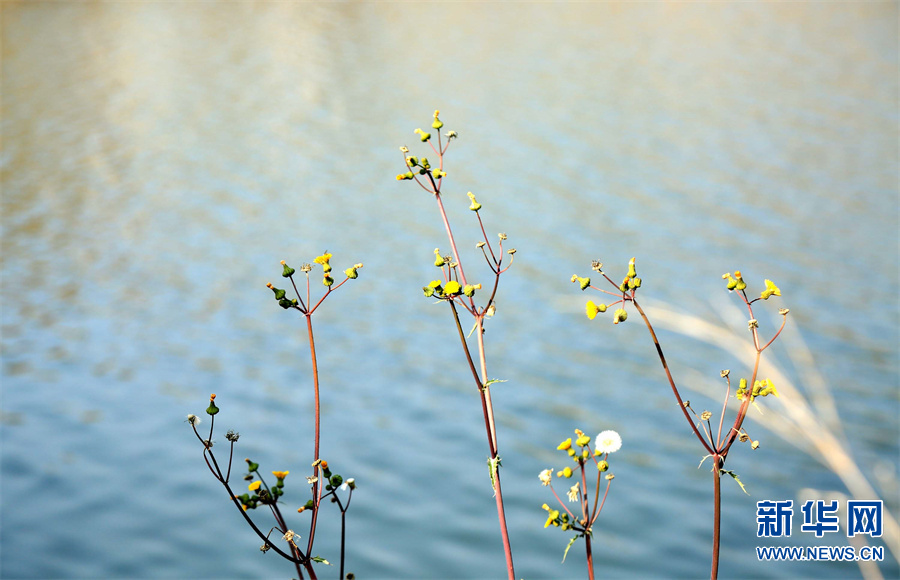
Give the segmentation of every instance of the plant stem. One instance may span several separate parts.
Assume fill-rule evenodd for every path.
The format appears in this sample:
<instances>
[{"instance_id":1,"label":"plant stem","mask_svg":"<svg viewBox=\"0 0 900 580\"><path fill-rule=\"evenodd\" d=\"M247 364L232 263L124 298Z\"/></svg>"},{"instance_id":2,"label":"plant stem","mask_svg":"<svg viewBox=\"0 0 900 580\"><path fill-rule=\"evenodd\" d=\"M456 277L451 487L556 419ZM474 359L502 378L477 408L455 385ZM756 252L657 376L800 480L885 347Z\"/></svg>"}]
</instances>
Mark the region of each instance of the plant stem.
<instances>
[{"instance_id":1,"label":"plant stem","mask_svg":"<svg viewBox=\"0 0 900 580\"><path fill-rule=\"evenodd\" d=\"M462 345L472 372L479 389L484 414L490 452L490 467L507 567L509 580L515 580L515 575L502 495L498 466L499 458L495 425L490 392L487 382L486 360L483 337L483 313L478 313L473 300L469 299L475 319L481 371L480 380L471 355L459 319L455 304L452 299L450 301ZM439 186L429 175L434 193L458 270L460 283L465 286L467 281L447 215L443 204ZM443 168L443 152L436 150L440 159L440 167ZM494 291L496 293L496 281Z\"/></svg>"},{"instance_id":2,"label":"plant stem","mask_svg":"<svg viewBox=\"0 0 900 580\"><path fill-rule=\"evenodd\" d=\"M317 477L319 470L319 464L315 463L319 458L320 430L320 408L319 385L319 376L318 372L314 338L310 312L305 315L306 317L314 383L314 410L315 416L314 423L314 465L313 477ZM314 540L319 509L319 494L320 486L317 478L313 485L312 493L314 500L314 508L311 515L310 530L306 558L311 556Z\"/></svg>"},{"instance_id":3,"label":"plant stem","mask_svg":"<svg viewBox=\"0 0 900 580\"><path fill-rule=\"evenodd\" d=\"M719 455L714 455L715 464L713 469L714 475L714 522L711 571L711 580L716 580L718 575L718 567L720 540L721 502L721 459Z\"/></svg>"},{"instance_id":4,"label":"plant stem","mask_svg":"<svg viewBox=\"0 0 900 580\"><path fill-rule=\"evenodd\" d=\"M586 555L587 561L588 575L590 580L594 580L594 572L592 556L591 543L591 536L589 532L585 532L585 537Z\"/></svg>"},{"instance_id":5,"label":"plant stem","mask_svg":"<svg viewBox=\"0 0 900 580\"><path fill-rule=\"evenodd\" d=\"M463 286L467 285L467 282L459 255L446 213L444 209L440 192L436 192L435 195L449 241L460 275L460 281Z\"/></svg>"},{"instance_id":6,"label":"plant stem","mask_svg":"<svg viewBox=\"0 0 900 580\"><path fill-rule=\"evenodd\" d=\"M345 546L345 532L346 528L345 523L346 517L346 510L342 510L341 515L341 537L340 560L340 580L344 580Z\"/></svg>"},{"instance_id":7,"label":"plant stem","mask_svg":"<svg viewBox=\"0 0 900 580\"><path fill-rule=\"evenodd\" d=\"M489 388L484 386L485 381L480 380L468 347L455 304L451 299L450 303L463 349L479 391L482 403L484 417L490 452L492 476L500 526L509 580L515 580L515 575L502 495L499 472L494 463L498 457L494 424ZM476 331L479 335L479 343L482 348L480 352L480 361L484 370L485 366L485 358L483 350L482 327L482 318L477 316L477 326Z\"/></svg>"},{"instance_id":8,"label":"plant stem","mask_svg":"<svg viewBox=\"0 0 900 580\"><path fill-rule=\"evenodd\" d=\"M655 345L658 355L673 393L679 404L679 407L690 425L696 436L706 449L709 454L714 454L714 450L706 441L699 431L688 413L683 401L677 388L668 366L660 344L653 328L647 316L636 300L632 297L632 302L642 317Z\"/></svg>"}]
</instances>

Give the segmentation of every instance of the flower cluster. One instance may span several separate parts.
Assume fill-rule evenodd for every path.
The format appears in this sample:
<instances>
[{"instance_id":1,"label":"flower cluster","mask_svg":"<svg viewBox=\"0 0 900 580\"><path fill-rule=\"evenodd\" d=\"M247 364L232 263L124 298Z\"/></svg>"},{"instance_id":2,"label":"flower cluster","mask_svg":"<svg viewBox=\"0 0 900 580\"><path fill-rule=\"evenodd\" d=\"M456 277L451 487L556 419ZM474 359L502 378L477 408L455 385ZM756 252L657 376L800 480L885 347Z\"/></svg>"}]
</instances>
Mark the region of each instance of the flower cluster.
<instances>
[{"instance_id":1,"label":"flower cluster","mask_svg":"<svg viewBox=\"0 0 900 580\"><path fill-rule=\"evenodd\" d=\"M251 482L248 486L249 492L253 492L252 497L248 492L234 498L241 502L244 511L257 508L261 504L266 505L275 504L284 493L284 480L290 471L271 471L277 481L274 487L271 488L267 485L258 471L259 464L249 459L244 459L248 465L248 472L244 477L244 479Z\"/></svg>"},{"instance_id":2,"label":"flower cluster","mask_svg":"<svg viewBox=\"0 0 900 580\"><path fill-rule=\"evenodd\" d=\"M273 291L275 298L280 306L285 309L293 308L309 316L324 299L324 295L314 306L310 301L309 282L309 274L313 268L312 264L306 263L299 268L307 276L306 293L306 301L302 298L293 277L297 270L287 265L285 261L280 261L283 268L282 276L290 280L297 297L292 299L287 298L287 291L276 287L268 282L267 287ZM325 296L342 285L348 280L358 278L358 270L363 267L363 263L358 263L344 270L345 279L335 286L335 280L331 273L333 269L330 263L333 254L326 252L314 259L314 263L322 266L323 274L322 284L327 288Z\"/></svg>"},{"instance_id":3,"label":"flower cluster","mask_svg":"<svg viewBox=\"0 0 900 580\"><path fill-rule=\"evenodd\" d=\"M628 301L633 301L637 290L642 286L642 279L637 276L634 257L629 262L627 273L622 282L618 285L602 271L602 262L592 261L592 269L605 278L618 292L602 290L591 285L591 279L587 277L580 277L576 274L571 277L572 283L578 283L582 291L590 288L620 298L611 304L600 303L598 304L591 300L587 301L585 311L588 318L592 321L600 313L605 313L610 306L621 305L614 312L613 321L615 325L628 319L628 314L623 305Z\"/></svg>"},{"instance_id":4,"label":"flower cluster","mask_svg":"<svg viewBox=\"0 0 900 580\"><path fill-rule=\"evenodd\" d=\"M591 535L593 526L605 502L614 475L609 472L609 455L621 449L622 441L617 431L607 430L601 432L593 440L582 431L575 429L576 439L568 438L557 445L557 450L565 452L575 463L576 467L567 466L554 472L559 480L570 480L573 476L580 475L566 493L568 502L580 504L575 508L570 509L553 488L554 470L549 468L540 472L538 477L542 485L549 487L562 509L554 509L543 503L542 508L548 512L544 527L555 526L565 531L572 530L578 532L569 544L569 548L580 537ZM591 503L588 491L588 472L587 467L593 465L596 469L595 492ZM601 502L599 496L602 476L607 481L606 489Z\"/></svg>"}]
</instances>

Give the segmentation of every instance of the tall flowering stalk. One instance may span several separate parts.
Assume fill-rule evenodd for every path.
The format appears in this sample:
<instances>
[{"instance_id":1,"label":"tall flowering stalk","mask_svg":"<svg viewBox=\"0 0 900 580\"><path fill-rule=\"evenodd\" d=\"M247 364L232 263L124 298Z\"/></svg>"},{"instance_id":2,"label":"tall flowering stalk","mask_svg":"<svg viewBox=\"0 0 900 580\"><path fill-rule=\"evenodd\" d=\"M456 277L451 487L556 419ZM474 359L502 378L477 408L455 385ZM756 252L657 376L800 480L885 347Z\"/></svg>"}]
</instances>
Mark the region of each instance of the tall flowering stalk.
<instances>
[{"instance_id":1,"label":"tall flowering stalk","mask_svg":"<svg viewBox=\"0 0 900 580\"><path fill-rule=\"evenodd\" d=\"M609 454L618 451L621 447L621 438L617 432L609 430L598 433L591 450L591 438L579 429L575 429L576 439L568 438L557 446L557 450L564 451L576 464L579 474L568 466L556 472L557 479L569 480L575 475L581 475L567 492L567 498L570 503L577 503L577 507L570 510L566 503L561 499L552 485L553 469L543 470L538 476L543 486L548 486L564 512L552 508L545 503L542 508L549 513L544 527L555 526L565 531L573 530L577 533L570 541L564 552L563 561L572 545L580 538L584 536L589 579L594 580L594 572L592 548L593 527L605 504L614 475L609 472ZM593 502L591 502L588 485L588 472L594 472L589 467L596 467L596 479L594 486ZM601 476L607 481L602 499L600 498Z\"/></svg>"},{"instance_id":2,"label":"tall flowering stalk","mask_svg":"<svg viewBox=\"0 0 900 580\"><path fill-rule=\"evenodd\" d=\"M349 280L357 278L362 264L357 264L344 271L345 278L336 286L330 262L332 255L326 252L313 261L322 267L325 292L313 305L311 298L309 274L314 267L305 263L301 268L306 280L303 296L294 279L295 270L282 261L283 277L289 279L296 295L293 299L287 298L287 291L268 284L278 304L286 310L298 310L306 320L312 366L314 403L314 432L312 474L306 478L312 497L297 512L311 512L307 545L304 550L298 542L302 537L289 528L278 501L284 494L284 481L290 471L272 471L277 483L270 486L259 472L259 464L246 458L247 472L242 479L250 482L245 493L237 495L231 487L231 475L235 445L240 434L229 430L225 437L230 443L227 467L223 472L213 450L213 434L215 418L219 411L213 394L206 412L211 417L208 437L204 439L196 428L201 419L192 413L187 419L203 447L203 457L214 477L225 487L233 504L237 507L247 523L264 542L260 549L264 553L271 550L293 563L299 579L304 579L304 568L311 579L317 578L313 563L329 563L324 558L312 555L320 505L325 499L336 504L341 513L340 576L344 577L346 514L357 482L352 478L346 479L329 469L328 462L319 457L320 437L320 406L319 377L312 321L312 315L329 295ZM261 506L269 507L276 524L265 534L248 514L248 510L253 510ZM287 550L280 549L269 536L277 529L283 540L287 544ZM338 494L338 490L346 492L343 498Z\"/></svg>"},{"instance_id":3,"label":"tall flowering stalk","mask_svg":"<svg viewBox=\"0 0 900 580\"><path fill-rule=\"evenodd\" d=\"M474 212L484 238L476 244L492 274L493 282L486 285L470 283L466 276L460 254L443 204L442 183L447 174L444 170L444 158L452 140L458 137L456 131L449 131L443 137L440 132L443 124L439 117L439 111L435 111L432 126L437 138L433 140L431 133L419 129L415 131L421 142L428 143L437 158L433 165L426 157L414 157L406 146L400 147L407 171L396 176L398 181L414 181L435 199L452 252L445 256L436 248L434 266L440 269L440 277L422 288L425 296L447 303L452 314L466 360L481 401L489 451L488 465L491 484L494 494L509 579L515 579L514 568L505 515L499 470L501 463L490 386L499 381L488 377L484 338L484 320L493 315L496 308L495 299L500 277L511 266L515 249L503 250L503 244L507 236L501 233L495 247L487 235L480 213L482 206L470 191L467 195L470 202L469 209ZM474 324L468 337L464 331L460 318L460 309L472 317ZM490 288L486 302L479 307L474 298L475 293ZM474 332L478 355L474 358L468 338ZM509 264L504 265L504 258L509 255Z\"/></svg>"},{"instance_id":4,"label":"tall flowering stalk","mask_svg":"<svg viewBox=\"0 0 900 580\"><path fill-rule=\"evenodd\" d=\"M642 318L654 344L666 377L683 415L706 452L704 459L711 458L713 462L714 504L714 516L711 569L711 579L716 580L718 573L721 512L721 475L728 474L744 489L743 484L734 472L724 469L725 463L733 444L737 441L750 443L752 449L758 449L759 441L752 441L743 426L750 404L756 405L756 397L779 394L770 379L757 380L762 353L778 338L785 326L788 309L783 308L778 311L782 318L780 327L768 341L763 343L758 331L758 322L753 311L755 302L782 295L780 290L771 280L765 280L765 289L756 297L751 298L747 292L747 284L739 271L722 275L728 290L738 296L746 307L749 315L748 326L756 353L749 381L741 377L735 396L741 403L731 427L723 433L725 415L732 388L730 370L720 372L726 388L717 428L713 428L711 421L713 413L705 410L698 415L687 401L683 400L670 370L658 338L649 319L637 300L637 292L643 281L636 275L635 258L631 258L626 275L621 283L614 282L602 269L602 263L594 261L591 268L615 290L602 289L592 285L589 277L572 276L571 281L579 284L582 291L588 288L613 296L615 300L608 305L604 303L597 304L589 300L586 305L586 314L591 320L611 307L616 307L613 316L614 325L628 320L627 304L632 304Z\"/></svg>"}]
</instances>

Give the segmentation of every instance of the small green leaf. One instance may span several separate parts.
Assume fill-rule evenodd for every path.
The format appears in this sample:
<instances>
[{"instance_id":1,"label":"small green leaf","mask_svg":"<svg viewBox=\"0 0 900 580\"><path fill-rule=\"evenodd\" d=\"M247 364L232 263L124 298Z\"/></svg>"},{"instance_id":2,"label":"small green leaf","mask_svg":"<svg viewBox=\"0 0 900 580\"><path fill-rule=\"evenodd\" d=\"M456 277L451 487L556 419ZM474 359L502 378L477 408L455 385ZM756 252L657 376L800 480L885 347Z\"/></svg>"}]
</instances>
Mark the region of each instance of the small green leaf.
<instances>
[{"instance_id":1,"label":"small green leaf","mask_svg":"<svg viewBox=\"0 0 900 580\"><path fill-rule=\"evenodd\" d=\"M509 380L493 379L488 379L490 380L486 381L482 387L482 390L486 389L491 385L495 383L509 382L507 381Z\"/></svg>"},{"instance_id":2,"label":"small green leaf","mask_svg":"<svg viewBox=\"0 0 900 580\"><path fill-rule=\"evenodd\" d=\"M329 561L321 557L317 556L311 558L312 561L319 563L323 563L330 566L331 564Z\"/></svg>"},{"instance_id":3,"label":"small green leaf","mask_svg":"<svg viewBox=\"0 0 900 580\"><path fill-rule=\"evenodd\" d=\"M494 458L489 458L487 462L489 466L489 472L491 480L492 489L494 489L496 494L496 488L495 473L497 472L498 468L502 466L502 462L501 457L497 456Z\"/></svg>"},{"instance_id":4,"label":"small green leaf","mask_svg":"<svg viewBox=\"0 0 900 580\"><path fill-rule=\"evenodd\" d=\"M729 475L738 483L745 494L750 495L746 489L744 485L740 480L737 474L733 471L728 470L720 469L720 473L724 473Z\"/></svg>"},{"instance_id":5,"label":"small green leaf","mask_svg":"<svg viewBox=\"0 0 900 580\"><path fill-rule=\"evenodd\" d=\"M571 547L580 536L578 535L577 535L571 539L568 544L564 552L564 556L562 560L562 563L564 563L568 552Z\"/></svg>"}]
</instances>

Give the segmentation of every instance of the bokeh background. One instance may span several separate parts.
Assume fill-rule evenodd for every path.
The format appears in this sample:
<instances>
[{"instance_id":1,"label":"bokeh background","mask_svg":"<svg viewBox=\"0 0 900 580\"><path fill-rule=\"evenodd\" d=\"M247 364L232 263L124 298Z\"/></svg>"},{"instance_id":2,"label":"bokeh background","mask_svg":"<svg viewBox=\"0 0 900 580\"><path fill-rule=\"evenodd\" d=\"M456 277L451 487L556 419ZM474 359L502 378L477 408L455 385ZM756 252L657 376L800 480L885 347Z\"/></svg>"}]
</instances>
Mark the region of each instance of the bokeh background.
<instances>
[{"instance_id":1,"label":"bokeh background","mask_svg":"<svg viewBox=\"0 0 900 580\"><path fill-rule=\"evenodd\" d=\"M801 388L815 372L825 378L837 405L847 448L894 515L900 506L898 487L898 3L334 3L2 2L2 420L0 424L0 575L9 578L287 577L294 569L259 545L206 467L185 416L204 411L209 393L219 394L218 427L239 429L238 459L253 457L265 471L289 469L287 510L302 504L312 445L310 370L303 319L277 307L265 282L279 283L282 258L296 267L328 249L338 270L362 261L361 277L328 299L315 318L323 391L323 457L360 484L348 517L348 568L362 578L499 578L505 573L489 482L481 411L447 310L422 297L420 287L434 277L432 250L447 245L434 201L415 185L393 179L402 169L401 144L427 155L412 130L429 125L434 108L459 136L446 160L445 200L472 279L488 279L473 248L479 234L465 192L476 192L489 233L506 232L518 253L499 290L497 316L488 324L489 373L508 382L495 386L505 496L518 577L584 577L582 544L560 565L568 534L542 527L549 495L536 474L566 464L554 447L577 427L590 433L616 428L625 442L611 463L616 479L595 533L596 568L602 577L701 577L708 573L712 510L710 475L666 384L640 320L613 327L609 313L589 323L571 274L587 275L595 258L618 277L635 255L646 299L713 322L745 327L744 315L719 316L730 300L719 275L740 268L754 289L773 278L784 296L760 310L763 333L771 335L777 307L791 308L787 330L770 355ZM846 578L861 574L854 563L758 562L756 545L845 545L846 536L798 533L780 542L756 539L755 501L802 498L811 490L846 492L840 479L803 449L751 421L746 426L762 448L739 447L729 460L750 494L725 481L721 576ZM704 377L717 386L723 367L746 376L748 362L674 331L660 332L676 377ZM316 552L337 561L337 528L323 512ZM686 391L695 408L717 411L720 403ZM807 344L814 365L800 366L788 355ZM888 550L880 574L898 577L897 562ZM761 405L777 417L781 403L768 399Z\"/></svg>"}]
</instances>

